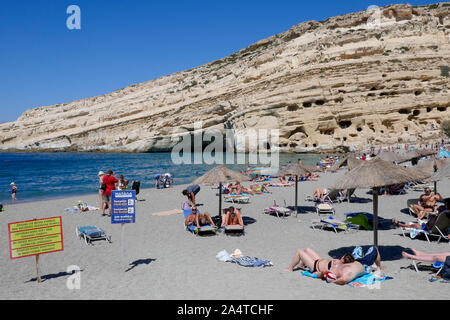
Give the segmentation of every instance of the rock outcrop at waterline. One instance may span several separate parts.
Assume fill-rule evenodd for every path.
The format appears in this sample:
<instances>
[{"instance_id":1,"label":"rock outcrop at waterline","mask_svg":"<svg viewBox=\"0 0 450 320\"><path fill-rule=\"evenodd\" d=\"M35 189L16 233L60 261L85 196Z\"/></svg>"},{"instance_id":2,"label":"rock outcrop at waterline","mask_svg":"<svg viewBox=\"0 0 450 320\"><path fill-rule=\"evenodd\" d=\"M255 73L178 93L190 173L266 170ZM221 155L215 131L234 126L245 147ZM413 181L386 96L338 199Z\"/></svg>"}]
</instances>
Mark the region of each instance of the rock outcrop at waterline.
<instances>
[{"instance_id":1,"label":"rock outcrop at waterline","mask_svg":"<svg viewBox=\"0 0 450 320\"><path fill-rule=\"evenodd\" d=\"M72 102L28 110L16 121L0 125L0 150L21 151L106 151L129 152L169 151L177 141L172 135L187 132L194 134L194 122L202 121L203 129L233 129L236 133L251 128L280 129L279 145L282 151L295 151L306 152L335 149L342 146L360 146L400 143L415 143L440 139L440 122L449 118L450 97L449 88L450 50L450 2L426 6L396 5L339 16L322 21L308 21L295 26L285 32L257 42L227 57L190 70L177 73L144 83L135 84L108 94Z\"/></svg>"}]
</instances>

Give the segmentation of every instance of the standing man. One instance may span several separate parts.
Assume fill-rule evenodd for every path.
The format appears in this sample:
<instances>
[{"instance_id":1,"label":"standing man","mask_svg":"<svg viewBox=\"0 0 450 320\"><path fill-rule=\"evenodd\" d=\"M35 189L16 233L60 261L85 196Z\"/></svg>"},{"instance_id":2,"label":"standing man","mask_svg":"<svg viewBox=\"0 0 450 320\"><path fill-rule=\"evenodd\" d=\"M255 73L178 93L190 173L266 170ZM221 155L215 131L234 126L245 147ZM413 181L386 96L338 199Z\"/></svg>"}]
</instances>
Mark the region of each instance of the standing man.
<instances>
[{"instance_id":1,"label":"standing man","mask_svg":"<svg viewBox=\"0 0 450 320\"><path fill-rule=\"evenodd\" d=\"M195 206L196 204L195 196L200 190L200 186L198 185L190 185L184 190L182 192L183 195L187 196L191 206Z\"/></svg>"},{"instance_id":2,"label":"standing man","mask_svg":"<svg viewBox=\"0 0 450 320\"><path fill-rule=\"evenodd\" d=\"M115 186L118 181L119 180L115 177L115 173L111 170L108 170L106 175L103 178L103 183L106 184L106 189L103 194L103 199L104 203L107 203L109 208L109 213L108 215L110 218L111 214L111 195L113 190L115 190ZM103 217L106 214L102 214Z\"/></svg>"}]
</instances>

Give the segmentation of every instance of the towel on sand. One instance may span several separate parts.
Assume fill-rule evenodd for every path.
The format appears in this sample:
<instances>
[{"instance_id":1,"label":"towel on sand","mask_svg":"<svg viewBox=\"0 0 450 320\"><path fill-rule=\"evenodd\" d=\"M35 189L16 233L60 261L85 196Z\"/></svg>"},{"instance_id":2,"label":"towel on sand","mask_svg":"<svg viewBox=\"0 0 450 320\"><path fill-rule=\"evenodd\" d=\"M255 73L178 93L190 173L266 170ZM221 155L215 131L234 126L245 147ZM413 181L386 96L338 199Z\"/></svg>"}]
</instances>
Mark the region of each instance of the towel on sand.
<instances>
[{"instance_id":1,"label":"towel on sand","mask_svg":"<svg viewBox=\"0 0 450 320\"><path fill-rule=\"evenodd\" d=\"M234 254L231 255L225 250L223 250L216 255L216 257L219 261L236 263L242 266L249 267L258 267L273 266L272 262L267 260L262 260L255 257L243 256L242 254L236 255L235 254L236 253L238 249L236 249ZM241 253L240 250L237 252ZM233 257L233 256L233 255L237 257Z\"/></svg>"},{"instance_id":2,"label":"towel on sand","mask_svg":"<svg viewBox=\"0 0 450 320\"><path fill-rule=\"evenodd\" d=\"M72 213L77 213L93 211L100 210L100 208L95 207L91 206L87 206L88 210L86 211L82 211L78 209L80 208L76 207L70 208L66 208L65 211L68 211Z\"/></svg>"},{"instance_id":3,"label":"towel on sand","mask_svg":"<svg viewBox=\"0 0 450 320\"><path fill-rule=\"evenodd\" d=\"M152 215L157 216L166 216L174 214L178 214L183 213L183 210L179 209L172 209L172 210L160 212L153 213Z\"/></svg>"},{"instance_id":4,"label":"towel on sand","mask_svg":"<svg viewBox=\"0 0 450 320\"><path fill-rule=\"evenodd\" d=\"M390 277L380 277L374 274L368 273L366 273L359 276L353 280L349 283L346 285L353 287L364 287L378 283L384 282L386 280L393 279ZM314 278L317 278L317 274L311 272L307 270L303 272L302 271L302 275Z\"/></svg>"}]
</instances>

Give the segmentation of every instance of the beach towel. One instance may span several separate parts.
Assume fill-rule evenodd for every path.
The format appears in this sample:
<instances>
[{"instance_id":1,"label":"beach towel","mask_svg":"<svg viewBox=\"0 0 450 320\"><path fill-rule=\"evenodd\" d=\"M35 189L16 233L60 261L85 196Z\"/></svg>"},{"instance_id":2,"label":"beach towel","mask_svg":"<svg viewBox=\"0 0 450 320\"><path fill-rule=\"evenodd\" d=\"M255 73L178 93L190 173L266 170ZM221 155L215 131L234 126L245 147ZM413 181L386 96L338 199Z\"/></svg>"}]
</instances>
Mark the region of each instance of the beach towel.
<instances>
[{"instance_id":1,"label":"beach towel","mask_svg":"<svg viewBox=\"0 0 450 320\"><path fill-rule=\"evenodd\" d=\"M232 258L229 262L237 263L238 264L245 267L258 267L273 266L272 262L267 260L262 260L258 258L254 257L244 256L245 257L236 258Z\"/></svg>"},{"instance_id":2,"label":"beach towel","mask_svg":"<svg viewBox=\"0 0 450 320\"><path fill-rule=\"evenodd\" d=\"M395 229L396 227L392 222L392 220L383 218L379 216L378 217L378 229L380 230L384 230ZM345 213L345 215L347 219L361 215L365 215L367 217L368 221L370 227L373 228L373 214L372 214L365 212L357 212L355 213ZM368 229L371 230L373 229Z\"/></svg>"},{"instance_id":3,"label":"beach towel","mask_svg":"<svg viewBox=\"0 0 450 320\"><path fill-rule=\"evenodd\" d=\"M229 196L249 196L252 195L248 193L244 193L236 194L233 192L229 194L231 195Z\"/></svg>"},{"instance_id":4,"label":"beach towel","mask_svg":"<svg viewBox=\"0 0 450 320\"><path fill-rule=\"evenodd\" d=\"M68 211L72 213L79 213L93 211L100 210L100 208L95 207L91 206L87 206L88 210L87 211L83 211L79 210L79 208L75 206L76 207L70 208L66 208L65 211Z\"/></svg>"},{"instance_id":5,"label":"beach towel","mask_svg":"<svg viewBox=\"0 0 450 320\"><path fill-rule=\"evenodd\" d=\"M157 216L166 216L174 214L178 214L183 213L183 210L179 209L172 209L172 210L160 212L153 213L152 215Z\"/></svg>"},{"instance_id":6,"label":"beach towel","mask_svg":"<svg viewBox=\"0 0 450 320\"><path fill-rule=\"evenodd\" d=\"M348 217L345 221L350 223L354 225L358 225L358 226L362 227L367 230L372 230L372 228L369 223L368 217L366 215L362 214L357 214L359 215Z\"/></svg>"},{"instance_id":7,"label":"beach towel","mask_svg":"<svg viewBox=\"0 0 450 320\"><path fill-rule=\"evenodd\" d=\"M356 287L364 287L377 284L378 283L384 282L386 280L393 279L390 277L380 277L376 275L370 273L366 273L364 274L359 276L353 280L349 283L347 285L355 288ZM308 270L302 272L302 275L305 276L313 278L318 278L317 274L313 273Z\"/></svg>"},{"instance_id":8,"label":"beach towel","mask_svg":"<svg viewBox=\"0 0 450 320\"><path fill-rule=\"evenodd\" d=\"M236 263L242 266L247 267L260 267L273 266L272 262L267 260L263 260L256 257L243 256L235 258L231 255L225 250L223 250L217 254L216 257L219 261Z\"/></svg>"}]
</instances>

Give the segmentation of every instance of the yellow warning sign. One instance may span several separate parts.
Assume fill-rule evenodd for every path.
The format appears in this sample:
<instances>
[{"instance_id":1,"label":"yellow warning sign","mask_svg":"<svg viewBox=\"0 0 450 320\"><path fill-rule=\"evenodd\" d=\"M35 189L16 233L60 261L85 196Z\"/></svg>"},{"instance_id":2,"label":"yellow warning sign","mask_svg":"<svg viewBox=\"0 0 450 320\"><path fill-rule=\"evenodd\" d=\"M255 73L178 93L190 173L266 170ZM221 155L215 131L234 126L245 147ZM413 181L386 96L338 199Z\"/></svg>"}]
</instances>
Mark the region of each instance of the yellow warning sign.
<instances>
[{"instance_id":1,"label":"yellow warning sign","mask_svg":"<svg viewBox=\"0 0 450 320\"><path fill-rule=\"evenodd\" d=\"M10 254L10 258L13 259L52 252L61 251L64 249L63 245L62 222L61 217L56 217L50 218L32 220L12 223L8 223Z\"/></svg>"}]
</instances>

